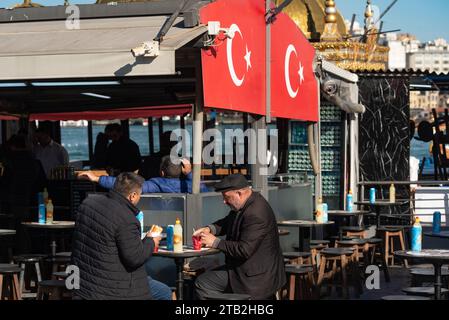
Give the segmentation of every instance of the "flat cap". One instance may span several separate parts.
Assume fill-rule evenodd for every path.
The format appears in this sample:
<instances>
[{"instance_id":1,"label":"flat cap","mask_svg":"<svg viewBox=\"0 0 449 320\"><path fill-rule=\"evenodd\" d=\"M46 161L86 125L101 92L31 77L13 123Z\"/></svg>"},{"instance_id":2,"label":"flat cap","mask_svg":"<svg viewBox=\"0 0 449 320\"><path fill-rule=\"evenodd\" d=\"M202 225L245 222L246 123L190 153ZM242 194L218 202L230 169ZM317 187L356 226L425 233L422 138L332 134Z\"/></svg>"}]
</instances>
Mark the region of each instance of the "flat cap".
<instances>
[{"instance_id":1,"label":"flat cap","mask_svg":"<svg viewBox=\"0 0 449 320\"><path fill-rule=\"evenodd\" d=\"M237 190L249 187L249 184L246 178L241 174L234 174L227 176L215 185L215 191L218 192L224 192L232 190Z\"/></svg>"}]
</instances>

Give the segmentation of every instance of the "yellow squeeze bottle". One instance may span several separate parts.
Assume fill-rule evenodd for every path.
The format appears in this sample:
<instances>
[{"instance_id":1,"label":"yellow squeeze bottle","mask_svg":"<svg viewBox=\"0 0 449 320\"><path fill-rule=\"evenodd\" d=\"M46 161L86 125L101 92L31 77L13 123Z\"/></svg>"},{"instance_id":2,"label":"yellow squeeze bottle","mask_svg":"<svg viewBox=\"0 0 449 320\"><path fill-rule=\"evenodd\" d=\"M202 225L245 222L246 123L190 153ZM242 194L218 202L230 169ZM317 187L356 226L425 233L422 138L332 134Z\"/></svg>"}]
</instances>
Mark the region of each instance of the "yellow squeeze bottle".
<instances>
[{"instance_id":1,"label":"yellow squeeze bottle","mask_svg":"<svg viewBox=\"0 0 449 320\"><path fill-rule=\"evenodd\" d=\"M53 222L53 215L54 207L51 199L48 199L48 202L46 208L46 224L52 224Z\"/></svg>"},{"instance_id":2,"label":"yellow squeeze bottle","mask_svg":"<svg viewBox=\"0 0 449 320\"><path fill-rule=\"evenodd\" d=\"M174 228L173 244L174 248L173 252L182 252L183 250L183 232L180 220L181 219L177 218L176 221Z\"/></svg>"}]
</instances>

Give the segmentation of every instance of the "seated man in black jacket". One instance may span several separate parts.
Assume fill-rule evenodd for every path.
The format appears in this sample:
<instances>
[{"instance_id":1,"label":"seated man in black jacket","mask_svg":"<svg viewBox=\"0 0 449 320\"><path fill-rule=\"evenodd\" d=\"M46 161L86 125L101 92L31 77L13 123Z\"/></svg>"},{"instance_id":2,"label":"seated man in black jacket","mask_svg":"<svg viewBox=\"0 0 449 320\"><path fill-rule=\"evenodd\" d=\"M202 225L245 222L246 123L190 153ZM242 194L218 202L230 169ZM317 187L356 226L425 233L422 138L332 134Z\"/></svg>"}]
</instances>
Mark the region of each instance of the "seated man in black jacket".
<instances>
[{"instance_id":1,"label":"seated man in black jacket","mask_svg":"<svg viewBox=\"0 0 449 320\"><path fill-rule=\"evenodd\" d=\"M202 243L208 247L217 248L225 254L226 264L218 269L206 272L199 276L195 283L198 299L205 299L209 296L218 296L222 293L230 293L249 294L253 300L261 300L273 298L277 290L285 284L286 280L282 252L280 247L278 230L274 212L263 196L252 191L245 177L240 174L234 174L226 177L215 186L216 192L222 192L224 203L230 207L231 211L228 216L206 227L201 228L195 232L193 236L201 236ZM226 240L221 240L218 236L226 235Z\"/></svg>"},{"instance_id":2,"label":"seated man in black jacket","mask_svg":"<svg viewBox=\"0 0 449 320\"><path fill-rule=\"evenodd\" d=\"M130 299L134 300L151 299L144 263L152 254L154 247L159 245L160 238L150 238L149 232L142 241L140 225L136 217L139 210L135 205L139 202L143 183L143 178L133 173L122 173L117 178L113 189L106 195L101 194L92 195L85 199L79 208L76 221L72 252L72 263L80 269L80 288L74 292L75 298L82 299L108 300L117 299Z\"/></svg>"}]
</instances>

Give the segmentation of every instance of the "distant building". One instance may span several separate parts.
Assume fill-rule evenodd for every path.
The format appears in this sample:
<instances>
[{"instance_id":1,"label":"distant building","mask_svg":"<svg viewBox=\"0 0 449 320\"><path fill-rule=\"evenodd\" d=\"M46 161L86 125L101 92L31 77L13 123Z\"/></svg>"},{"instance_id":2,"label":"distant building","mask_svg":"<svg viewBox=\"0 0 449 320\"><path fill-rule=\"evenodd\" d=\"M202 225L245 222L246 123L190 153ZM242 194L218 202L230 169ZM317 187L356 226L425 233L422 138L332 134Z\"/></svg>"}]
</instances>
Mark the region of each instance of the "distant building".
<instances>
[{"instance_id":1,"label":"distant building","mask_svg":"<svg viewBox=\"0 0 449 320\"><path fill-rule=\"evenodd\" d=\"M442 39L437 39L437 40L416 46L411 47L407 54L407 68L425 70L432 72L441 73L449 73L449 46L446 40Z\"/></svg>"},{"instance_id":2,"label":"distant building","mask_svg":"<svg viewBox=\"0 0 449 320\"><path fill-rule=\"evenodd\" d=\"M410 108L413 109L422 109L429 112L433 109L437 109L439 107L440 103L440 93L437 91L411 91L410 94Z\"/></svg>"},{"instance_id":3,"label":"distant building","mask_svg":"<svg viewBox=\"0 0 449 320\"><path fill-rule=\"evenodd\" d=\"M388 70L402 70L407 68L407 53L418 49L419 42L416 37L410 34L396 33L388 33L381 36L380 43L390 48L389 54L388 65Z\"/></svg>"}]
</instances>

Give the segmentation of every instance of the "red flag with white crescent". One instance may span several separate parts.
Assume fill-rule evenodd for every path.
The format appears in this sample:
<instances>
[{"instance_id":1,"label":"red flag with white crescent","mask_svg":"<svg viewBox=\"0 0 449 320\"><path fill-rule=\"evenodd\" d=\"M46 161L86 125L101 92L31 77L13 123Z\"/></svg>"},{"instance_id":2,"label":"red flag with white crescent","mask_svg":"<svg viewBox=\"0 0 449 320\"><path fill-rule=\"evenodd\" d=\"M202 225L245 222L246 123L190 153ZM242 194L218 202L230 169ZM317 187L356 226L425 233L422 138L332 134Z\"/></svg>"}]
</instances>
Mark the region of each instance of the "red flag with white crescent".
<instances>
[{"instance_id":1,"label":"red flag with white crescent","mask_svg":"<svg viewBox=\"0 0 449 320\"><path fill-rule=\"evenodd\" d=\"M271 113L272 117L277 117L301 120L314 122L318 121L318 87L313 68L313 64L315 55L315 50L297 26L287 15L280 13L272 25L271 30L271 53L272 57L271 72L271 93L272 98L271 103Z\"/></svg>"},{"instance_id":2,"label":"red flag with white crescent","mask_svg":"<svg viewBox=\"0 0 449 320\"><path fill-rule=\"evenodd\" d=\"M202 58L204 101L204 106L265 115L265 57L265 22L264 18L265 2L258 0L219 0L202 8L200 12L201 23L206 24L212 21L220 21L220 27L227 29L228 38L222 32L209 48L202 51Z\"/></svg>"}]
</instances>

